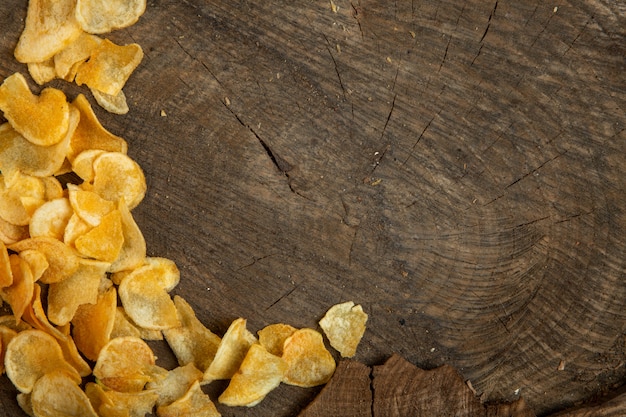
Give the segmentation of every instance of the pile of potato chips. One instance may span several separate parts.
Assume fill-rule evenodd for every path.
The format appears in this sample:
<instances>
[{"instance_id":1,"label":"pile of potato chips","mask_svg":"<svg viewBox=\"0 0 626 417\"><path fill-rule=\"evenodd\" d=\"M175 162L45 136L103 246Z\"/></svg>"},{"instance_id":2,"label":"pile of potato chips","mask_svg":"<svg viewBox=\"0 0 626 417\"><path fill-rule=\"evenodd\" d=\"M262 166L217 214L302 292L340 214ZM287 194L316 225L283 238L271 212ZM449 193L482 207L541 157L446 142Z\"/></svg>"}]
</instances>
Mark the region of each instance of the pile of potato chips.
<instances>
[{"instance_id":1,"label":"pile of potato chips","mask_svg":"<svg viewBox=\"0 0 626 417\"><path fill-rule=\"evenodd\" d=\"M5 372L18 391L17 402L28 415L37 417L66 415L111 417L142 416L156 411L157 416L220 416L216 406L200 387L216 380L230 380L217 401L228 406L254 406L281 383L307 387L327 383L335 369L335 359L326 347L322 333L310 328L297 329L287 324L272 324L253 334L242 317L234 321L221 337L204 327L184 298L169 295L180 281L180 273L173 260L146 256L146 242L131 213L146 195L146 181L141 167L127 155L127 141L104 129L85 96L79 95L70 103L62 91L46 87L38 96L32 93L24 76L15 72L0 85L0 110L7 122L0 125L0 298L11 307L12 315L0 316L0 371ZM145 10L145 0L30 0L25 28L14 53L18 60L27 63L32 77L41 84L56 76L88 85L99 103L117 102L123 95L121 88L142 57L140 46L119 47L94 35L133 24ZM344 357L352 357L364 333L367 316L359 305L349 302L333 306L319 323L331 346ZM180 365L170 371L157 365L155 355L145 340L163 340L171 347ZM61 183L68 173L79 180Z\"/></svg>"}]
</instances>

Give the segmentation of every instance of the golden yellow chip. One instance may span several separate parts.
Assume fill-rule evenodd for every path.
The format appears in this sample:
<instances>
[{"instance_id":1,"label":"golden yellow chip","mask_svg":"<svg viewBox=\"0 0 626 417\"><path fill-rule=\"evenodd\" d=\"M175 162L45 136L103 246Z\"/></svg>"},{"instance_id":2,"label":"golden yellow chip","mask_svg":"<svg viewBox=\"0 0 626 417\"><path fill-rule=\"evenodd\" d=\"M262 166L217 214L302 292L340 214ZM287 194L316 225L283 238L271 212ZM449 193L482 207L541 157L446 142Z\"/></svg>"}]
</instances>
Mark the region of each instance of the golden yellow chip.
<instances>
[{"instance_id":1,"label":"golden yellow chip","mask_svg":"<svg viewBox=\"0 0 626 417\"><path fill-rule=\"evenodd\" d=\"M129 107L127 101L126 96L123 90L121 90L115 95L105 93L93 88L90 89L90 90L97 103L104 109L111 113L123 115L129 112Z\"/></svg>"},{"instance_id":2,"label":"golden yellow chip","mask_svg":"<svg viewBox=\"0 0 626 417\"><path fill-rule=\"evenodd\" d=\"M132 270L141 266L146 258L146 243L143 235L126 204L125 199L120 199L117 207L121 216L123 239L123 244L119 256L112 264L108 271L113 273L126 270Z\"/></svg>"},{"instance_id":3,"label":"golden yellow chip","mask_svg":"<svg viewBox=\"0 0 626 417\"><path fill-rule=\"evenodd\" d=\"M35 417L34 410L33 412L31 401L31 395L29 392L28 394L22 393L18 393L17 397L16 395L17 402L21 409L30 417Z\"/></svg>"},{"instance_id":4,"label":"golden yellow chip","mask_svg":"<svg viewBox=\"0 0 626 417\"><path fill-rule=\"evenodd\" d=\"M93 178L93 174L86 176L81 175L84 169L77 169L77 163L76 158L81 152L92 150L101 150L109 152L120 152L126 154L128 146L126 141L122 138L113 134L104 128L96 116L89 102L84 95L80 94L72 101L72 106L79 110L80 114L80 121L70 141L70 150L67 157L73 164L74 171L82 178L86 181L90 182ZM92 158L88 166L88 171L93 172L93 159Z\"/></svg>"},{"instance_id":5,"label":"golden yellow chip","mask_svg":"<svg viewBox=\"0 0 626 417\"><path fill-rule=\"evenodd\" d=\"M157 400L158 396L153 390L147 390L135 392L119 392L108 389L104 386L94 383L87 383L85 389L85 393L98 413L98 417L143 417L151 413Z\"/></svg>"},{"instance_id":6,"label":"golden yellow chip","mask_svg":"<svg viewBox=\"0 0 626 417\"><path fill-rule=\"evenodd\" d=\"M74 273L79 268L79 258L73 250L63 243L56 239L48 237L37 237L22 240L8 246L9 249L18 253L24 250L31 249L37 250L45 255L49 265L39 281L47 284L62 281Z\"/></svg>"},{"instance_id":7,"label":"golden yellow chip","mask_svg":"<svg viewBox=\"0 0 626 417\"><path fill-rule=\"evenodd\" d=\"M24 63L44 61L52 57L76 39L81 34L81 28L75 17L75 0L29 0L25 25L14 52L15 58L20 62Z\"/></svg>"},{"instance_id":8,"label":"golden yellow chip","mask_svg":"<svg viewBox=\"0 0 626 417\"><path fill-rule=\"evenodd\" d=\"M79 36L70 44L53 56L53 65L56 76L70 82L74 80L76 70L78 65L86 61L103 40L97 36L82 32Z\"/></svg>"},{"instance_id":9,"label":"golden yellow chip","mask_svg":"<svg viewBox=\"0 0 626 417\"><path fill-rule=\"evenodd\" d=\"M95 158L93 165L94 174L92 190L104 198L111 201L117 202L120 198L124 198L129 209L135 208L144 198L147 186L143 172L138 164L125 154L118 152L106 152Z\"/></svg>"},{"instance_id":10,"label":"golden yellow chip","mask_svg":"<svg viewBox=\"0 0 626 417\"><path fill-rule=\"evenodd\" d=\"M6 186L5 177L0 173L0 217L11 224L19 226L27 226L30 220L31 213L27 209L24 204L24 196L20 195L20 191ZM35 198L31 196L25 196L31 202L35 202ZM41 205L44 202L42 198Z\"/></svg>"},{"instance_id":11,"label":"golden yellow chip","mask_svg":"<svg viewBox=\"0 0 626 417\"><path fill-rule=\"evenodd\" d=\"M365 331L365 327L368 317L360 305L356 305L351 300L331 307L319 323L330 343L343 357L353 357L356 353L358 345Z\"/></svg>"},{"instance_id":12,"label":"golden yellow chip","mask_svg":"<svg viewBox=\"0 0 626 417\"><path fill-rule=\"evenodd\" d=\"M31 270L33 277L33 281L36 282L39 280L49 265L47 260L44 254L39 251L30 249L29 250L25 250L19 253L19 255L29 266Z\"/></svg>"},{"instance_id":13,"label":"golden yellow chip","mask_svg":"<svg viewBox=\"0 0 626 417\"><path fill-rule=\"evenodd\" d=\"M48 176L44 177L41 177L41 182L43 183L44 191L44 200L48 201L63 197L65 196L63 188L59 181L56 177Z\"/></svg>"},{"instance_id":14,"label":"golden yellow chip","mask_svg":"<svg viewBox=\"0 0 626 417\"><path fill-rule=\"evenodd\" d=\"M169 371L164 379L156 382L151 382L147 384L147 388L155 391L158 395L158 399L156 405L159 406L170 404L184 395L195 382L199 382L202 378L203 372L199 370L191 363L175 368Z\"/></svg>"},{"instance_id":15,"label":"golden yellow chip","mask_svg":"<svg viewBox=\"0 0 626 417\"><path fill-rule=\"evenodd\" d=\"M85 222L74 212L68 221L68 222L64 231L64 235L62 241L69 247L75 249L75 242L77 238L83 235L93 228Z\"/></svg>"},{"instance_id":16,"label":"golden yellow chip","mask_svg":"<svg viewBox=\"0 0 626 417\"><path fill-rule=\"evenodd\" d=\"M85 84L89 87L111 95L115 95L119 93L132 73L142 60L143 56L143 52L141 48L138 44L130 44L122 46L115 44L105 38L92 53L88 61L79 66L76 74L75 81L79 86Z\"/></svg>"},{"instance_id":17,"label":"golden yellow chip","mask_svg":"<svg viewBox=\"0 0 626 417\"><path fill-rule=\"evenodd\" d=\"M44 89L39 96L33 95L24 77L18 72L5 79L0 88L0 110L4 111L4 116L14 129L35 145L48 146L56 144L64 138L70 126L70 120L69 104L64 93L59 90L51 88Z\"/></svg>"},{"instance_id":18,"label":"golden yellow chip","mask_svg":"<svg viewBox=\"0 0 626 417\"><path fill-rule=\"evenodd\" d=\"M286 339L292 335L297 329L290 325L281 323L269 325L259 331L258 330L259 343L269 352L277 356L282 356L284 343Z\"/></svg>"},{"instance_id":19,"label":"golden yellow chip","mask_svg":"<svg viewBox=\"0 0 626 417\"><path fill-rule=\"evenodd\" d=\"M3 374L5 371L4 363L4 359L6 351L6 347L11 340L17 335L17 331L4 325L0 325L0 374ZM200 372L200 379L202 375Z\"/></svg>"},{"instance_id":20,"label":"golden yellow chip","mask_svg":"<svg viewBox=\"0 0 626 417\"><path fill-rule=\"evenodd\" d=\"M114 325L117 307L117 293L115 288L113 287L98 295L96 304L84 304L78 307L72 319L72 335L78 349L87 358L93 361L97 360L100 351L110 340Z\"/></svg>"},{"instance_id":21,"label":"golden yellow chip","mask_svg":"<svg viewBox=\"0 0 626 417\"><path fill-rule=\"evenodd\" d=\"M102 34L130 26L138 21L139 17L144 13L146 6L146 0L77 0L76 5L76 18L85 32L97 34Z\"/></svg>"},{"instance_id":22,"label":"golden yellow chip","mask_svg":"<svg viewBox=\"0 0 626 417\"><path fill-rule=\"evenodd\" d=\"M326 348L324 344L323 337L320 333L312 329L305 328L297 331L285 341L282 357L288 365L288 369L283 380L287 384L305 387L310 387L320 385L329 381L335 371L336 365L334 358Z\"/></svg>"},{"instance_id":23,"label":"golden yellow chip","mask_svg":"<svg viewBox=\"0 0 626 417\"><path fill-rule=\"evenodd\" d=\"M90 226L93 227L100 225L103 217L115 210L115 203L103 198L98 194L91 191L84 190L77 185L67 184L69 202L74 213L75 213Z\"/></svg>"},{"instance_id":24,"label":"golden yellow chip","mask_svg":"<svg viewBox=\"0 0 626 417\"><path fill-rule=\"evenodd\" d=\"M48 82L56 78L56 72L54 64L54 60L51 58L42 62L31 62L27 64L28 69L29 73L35 82L39 85L43 85Z\"/></svg>"},{"instance_id":25,"label":"golden yellow chip","mask_svg":"<svg viewBox=\"0 0 626 417\"><path fill-rule=\"evenodd\" d=\"M217 351L213 360L205 372L203 378L203 383L208 383L215 380L230 379L237 371L247 352L250 346L258 342L256 338L246 327L246 320L242 318L238 318L232 322L227 331L224 335L218 347Z\"/></svg>"},{"instance_id":26,"label":"golden yellow chip","mask_svg":"<svg viewBox=\"0 0 626 417\"><path fill-rule=\"evenodd\" d=\"M85 256L109 263L114 262L118 257L122 249L124 238L122 227L122 219L119 210L114 210L103 216L99 224L95 227L76 239L74 244L78 252Z\"/></svg>"},{"instance_id":27,"label":"golden yellow chip","mask_svg":"<svg viewBox=\"0 0 626 417\"><path fill-rule=\"evenodd\" d=\"M29 224L29 232L31 237L42 237L42 236L54 238L58 240L62 240L64 235L66 225L73 213L69 200L64 197L52 200L45 203L40 206L34 211Z\"/></svg>"},{"instance_id":28,"label":"golden yellow chip","mask_svg":"<svg viewBox=\"0 0 626 417\"><path fill-rule=\"evenodd\" d=\"M174 303L168 294L178 283L180 279L180 273L174 262L165 258L150 257L146 259L146 265L142 266L125 276L119 286L119 297L126 312L133 322L144 328L160 330L180 326L180 321Z\"/></svg>"},{"instance_id":29,"label":"golden yellow chip","mask_svg":"<svg viewBox=\"0 0 626 417\"><path fill-rule=\"evenodd\" d=\"M156 413L157 417L220 417L221 415L208 395L203 392L198 382L194 382L185 395L168 405L157 407Z\"/></svg>"},{"instance_id":30,"label":"golden yellow chip","mask_svg":"<svg viewBox=\"0 0 626 417\"><path fill-rule=\"evenodd\" d=\"M105 151L98 149L90 149L81 152L77 155L72 162L72 171L85 181L81 184L81 188L85 190L85 185L92 182L94 177L93 164L96 158L100 155L104 153Z\"/></svg>"},{"instance_id":31,"label":"golden yellow chip","mask_svg":"<svg viewBox=\"0 0 626 417\"><path fill-rule=\"evenodd\" d=\"M174 296L174 302L176 307L181 321L181 326L163 330L163 332L168 344L174 353L180 366L192 363L203 372L207 369L216 354L221 338L205 327L197 318L191 306L181 296Z\"/></svg>"},{"instance_id":32,"label":"golden yellow chip","mask_svg":"<svg viewBox=\"0 0 626 417\"><path fill-rule=\"evenodd\" d=\"M281 382L288 368L287 364L282 358L269 353L261 344L252 344L238 370L233 376L227 388L219 397L219 402L229 406L245 406L250 407L255 405L262 401L266 395L278 386Z\"/></svg>"},{"instance_id":33,"label":"golden yellow chip","mask_svg":"<svg viewBox=\"0 0 626 417\"><path fill-rule=\"evenodd\" d=\"M98 417L88 398L72 377L61 370L54 370L43 375L34 384L30 399L33 412L35 416L58 417L65 416Z\"/></svg>"},{"instance_id":34,"label":"golden yellow chip","mask_svg":"<svg viewBox=\"0 0 626 417\"><path fill-rule=\"evenodd\" d=\"M48 303L47 316L50 321L58 325L64 325L70 322L79 306L83 304L96 304L98 296L98 290L101 282L106 276L106 272L110 264L105 262L86 259L81 259L77 270L70 276L64 280L57 283L50 284L48 294Z\"/></svg>"},{"instance_id":35,"label":"golden yellow chip","mask_svg":"<svg viewBox=\"0 0 626 417\"><path fill-rule=\"evenodd\" d=\"M0 241L6 245L10 245L24 239L28 238L28 225L20 226L11 223L7 221L0 217Z\"/></svg>"},{"instance_id":36,"label":"golden yellow chip","mask_svg":"<svg viewBox=\"0 0 626 417\"><path fill-rule=\"evenodd\" d=\"M19 321L30 303L32 299L34 290L34 282L32 272L27 262L14 253L9 256L9 262L11 269L13 280L11 285L0 289L0 295L5 302L10 305L14 316Z\"/></svg>"},{"instance_id":37,"label":"golden yellow chip","mask_svg":"<svg viewBox=\"0 0 626 417\"><path fill-rule=\"evenodd\" d=\"M30 393L36 381L43 376L55 370L63 371L77 384L81 383L81 378L77 371L64 359L62 350L57 341L54 337L40 330L26 330L17 334L9 343L6 348L5 360L6 374L19 391L25 393Z\"/></svg>"},{"instance_id":38,"label":"golden yellow chip","mask_svg":"<svg viewBox=\"0 0 626 417\"><path fill-rule=\"evenodd\" d=\"M0 240L0 289L5 287L9 287L13 282L13 277L11 265L9 255L6 247L4 243Z\"/></svg>"},{"instance_id":39,"label":"golden yellow chip","mask_svg":"<svg viewBox=\"0 0 626 417\"><path fill-rule=\"evenodd\" d=\"M110 338L130 336L140 338L144 340L163 340L163 335L160 330L148 329L140 327L134 323L126 313L123 307L117 307L115 317L114 326Z\"/></svg>"},{"instance_id":40,"label":"golden yellow chip","mask_svg":"<svg viewBox=\"0 0 626 417\"><path fill-rule=\"evenodd\" d=\"M93 370L93 375L103 384L109 388L121 392L137 392L143 390L146 383L167 377L167 371L155 365L155 356L149 346L141 339L133 337L118 337L111 340L100 350L96 364Z\"/></svg>"}]
</instances>

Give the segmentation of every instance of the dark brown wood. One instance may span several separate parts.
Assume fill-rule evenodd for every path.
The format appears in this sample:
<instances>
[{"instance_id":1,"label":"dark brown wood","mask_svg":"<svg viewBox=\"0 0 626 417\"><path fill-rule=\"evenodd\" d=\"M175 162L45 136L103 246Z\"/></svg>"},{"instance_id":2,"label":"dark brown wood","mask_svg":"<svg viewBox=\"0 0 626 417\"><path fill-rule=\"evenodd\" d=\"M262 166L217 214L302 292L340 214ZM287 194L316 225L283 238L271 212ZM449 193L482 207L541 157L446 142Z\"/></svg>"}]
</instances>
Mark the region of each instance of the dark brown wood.
<instances>
[{"instance_id":1,"label":"dark brown wood","mask_svg":"<svg viewBox=\"0 0 626 417\"><path fill-rule=\"evenodd\" d=\"M252 332L274 322L313 327L331 304L349 299L361 304L370 316L367 331L355 359L370 366L382 363L395 351L420 368L431 369L446 363L459 370L486 403L512 401L520 394L536 415L545 415L607 392L626 381L623 329L626 325L626 186L626 86L625 82L626 14L623 3L606 0L557 2L500 0L393 2L378 0L342 1L305 1L197 1L151 0L143 17L134 26L108 35L117 43L141 43L146 57L124 88L132 111L123 117L96 110L105 127L129 141L129 153L146 170L149 194L133 213L146 238L150 254L172 258L182 270L182 282L174 292L186 298L206 325L220 334L236 316L246 317ZM5 0L0 8L0 78L27 69L11 57L25 18L26 0ZM219 408L225 416L296 416L319 391L282 386L251 410ZM17 415L13 390L3 377L0 415ZM61 82L54 82L71 97L86 90Z\"/></svg>"},{"instance_id":2,"label":"dark brown wood","mask_svg":"<svg viewBox=\"0 0 626 417\"><path fill-rule=\"evenodd\" d=\"M328 416L343 417L372 417L372 395L370 374L371 368L359 362L344 360L339 363L330 382L325 386L317 397L300 413L297 417L324 417Z\"/></svg>"}]
</instances>

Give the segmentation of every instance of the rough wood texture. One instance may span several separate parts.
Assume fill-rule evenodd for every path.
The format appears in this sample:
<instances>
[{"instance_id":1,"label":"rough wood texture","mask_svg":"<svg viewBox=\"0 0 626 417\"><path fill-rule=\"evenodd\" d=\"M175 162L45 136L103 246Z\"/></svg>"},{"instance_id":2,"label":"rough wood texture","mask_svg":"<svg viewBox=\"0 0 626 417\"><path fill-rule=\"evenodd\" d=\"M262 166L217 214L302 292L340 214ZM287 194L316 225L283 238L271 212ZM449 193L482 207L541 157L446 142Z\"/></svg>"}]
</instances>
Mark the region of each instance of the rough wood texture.
<instances>
[{"instance_id":1,"label":"rough wood texture","mask_svg":"<svg viewBox=\"0 0 626 417\"><path fill-rule=\"evenodd\" d=\"M356 359L370 365L380 364L395 351L417 366L430 369L448 362L470 381L485 401L511 401L518 392L538 415L545 415L614 388L626 379L623 329L626 325L626 175L625 86L626 14L623 1L428 0L407 2L334 0L336 13L328 0L288 1L150 0L145 15L132 27L109 35L117 43L139 42L146 57L125 88L132 110L124 117L97 112L106 127L129 140L130 154L145 169L149 187L147 199L133 212L147 239L150 254L173 258L183 273L177 292L195 307L199 318L216 332L223 332L234 317L247 317L251 331L281 320L296 326L313 326L331 304L349 299L362 304L371 317ZM27 70L11 54L23 25L26 0L5 0L0 7L0 77ZM224 416L295 416L319 391L281 387L252 410L222 409ZM18 415L11 389L2 378L2 415ZM83 90L58 81L71 98Z\"/></svg>"},{"instance_id":2,"label":"rough wood texture","mask_svg":"<svg viewBox=\"0 0 626 417\"><path fill-rule=\"evenodd\" d=\"M340 362L330 382L325 386L317 397L300 413L297 417L324 417L328 416L341 417L372 417L372 395L370 374L371 368L358 362L345 360Z\"/></svg>"}]
</instances>

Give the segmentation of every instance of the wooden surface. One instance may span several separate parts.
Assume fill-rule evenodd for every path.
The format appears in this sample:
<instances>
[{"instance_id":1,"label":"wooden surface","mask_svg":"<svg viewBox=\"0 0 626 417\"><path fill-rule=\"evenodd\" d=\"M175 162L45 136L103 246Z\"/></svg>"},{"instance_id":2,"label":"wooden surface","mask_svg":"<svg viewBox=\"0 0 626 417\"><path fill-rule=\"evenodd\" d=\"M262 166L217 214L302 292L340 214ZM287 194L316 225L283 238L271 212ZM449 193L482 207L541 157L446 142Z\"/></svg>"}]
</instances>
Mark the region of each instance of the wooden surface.
<instances>
[{"instance_id":1,"label":"wooden surface","mask_svg":"<svg viewBox=\"0 0 626 417\"><path fill-rule=\"evenodd\" d=\"M145 169L149 194L133 213L146 237L149 254L172 258L183 272L177 293L188 299L206 326L223 333L232 319L245 316L252 332L274 322L314 327L329 305L350 299L363 305L371 320L355 359L369 366L383 364L394 352L424 370L447 364L457 369L485 402L515 401L520 395L537 415L545 415L611 391L626 381L625 354L626 140L626 6L616 1L402 1L334 0L335 13L329 1L281 1L153 0L138 24L108 36L117 43L138 42L146 56L124 89L132 111L123 117L96 110L105 127L129 141L129 153ZM281 386L254 409L220 408L224 416L294 416L320 391ZM0 8L0 77L27 70L11 56L25 18L26 0L5 0ZM0 415L18 415L13 389L4 378L0 384ZM70 98L85 90L57 81ZM163 349L160 361L173 361Z\"/></svg>"}]
</instances>

